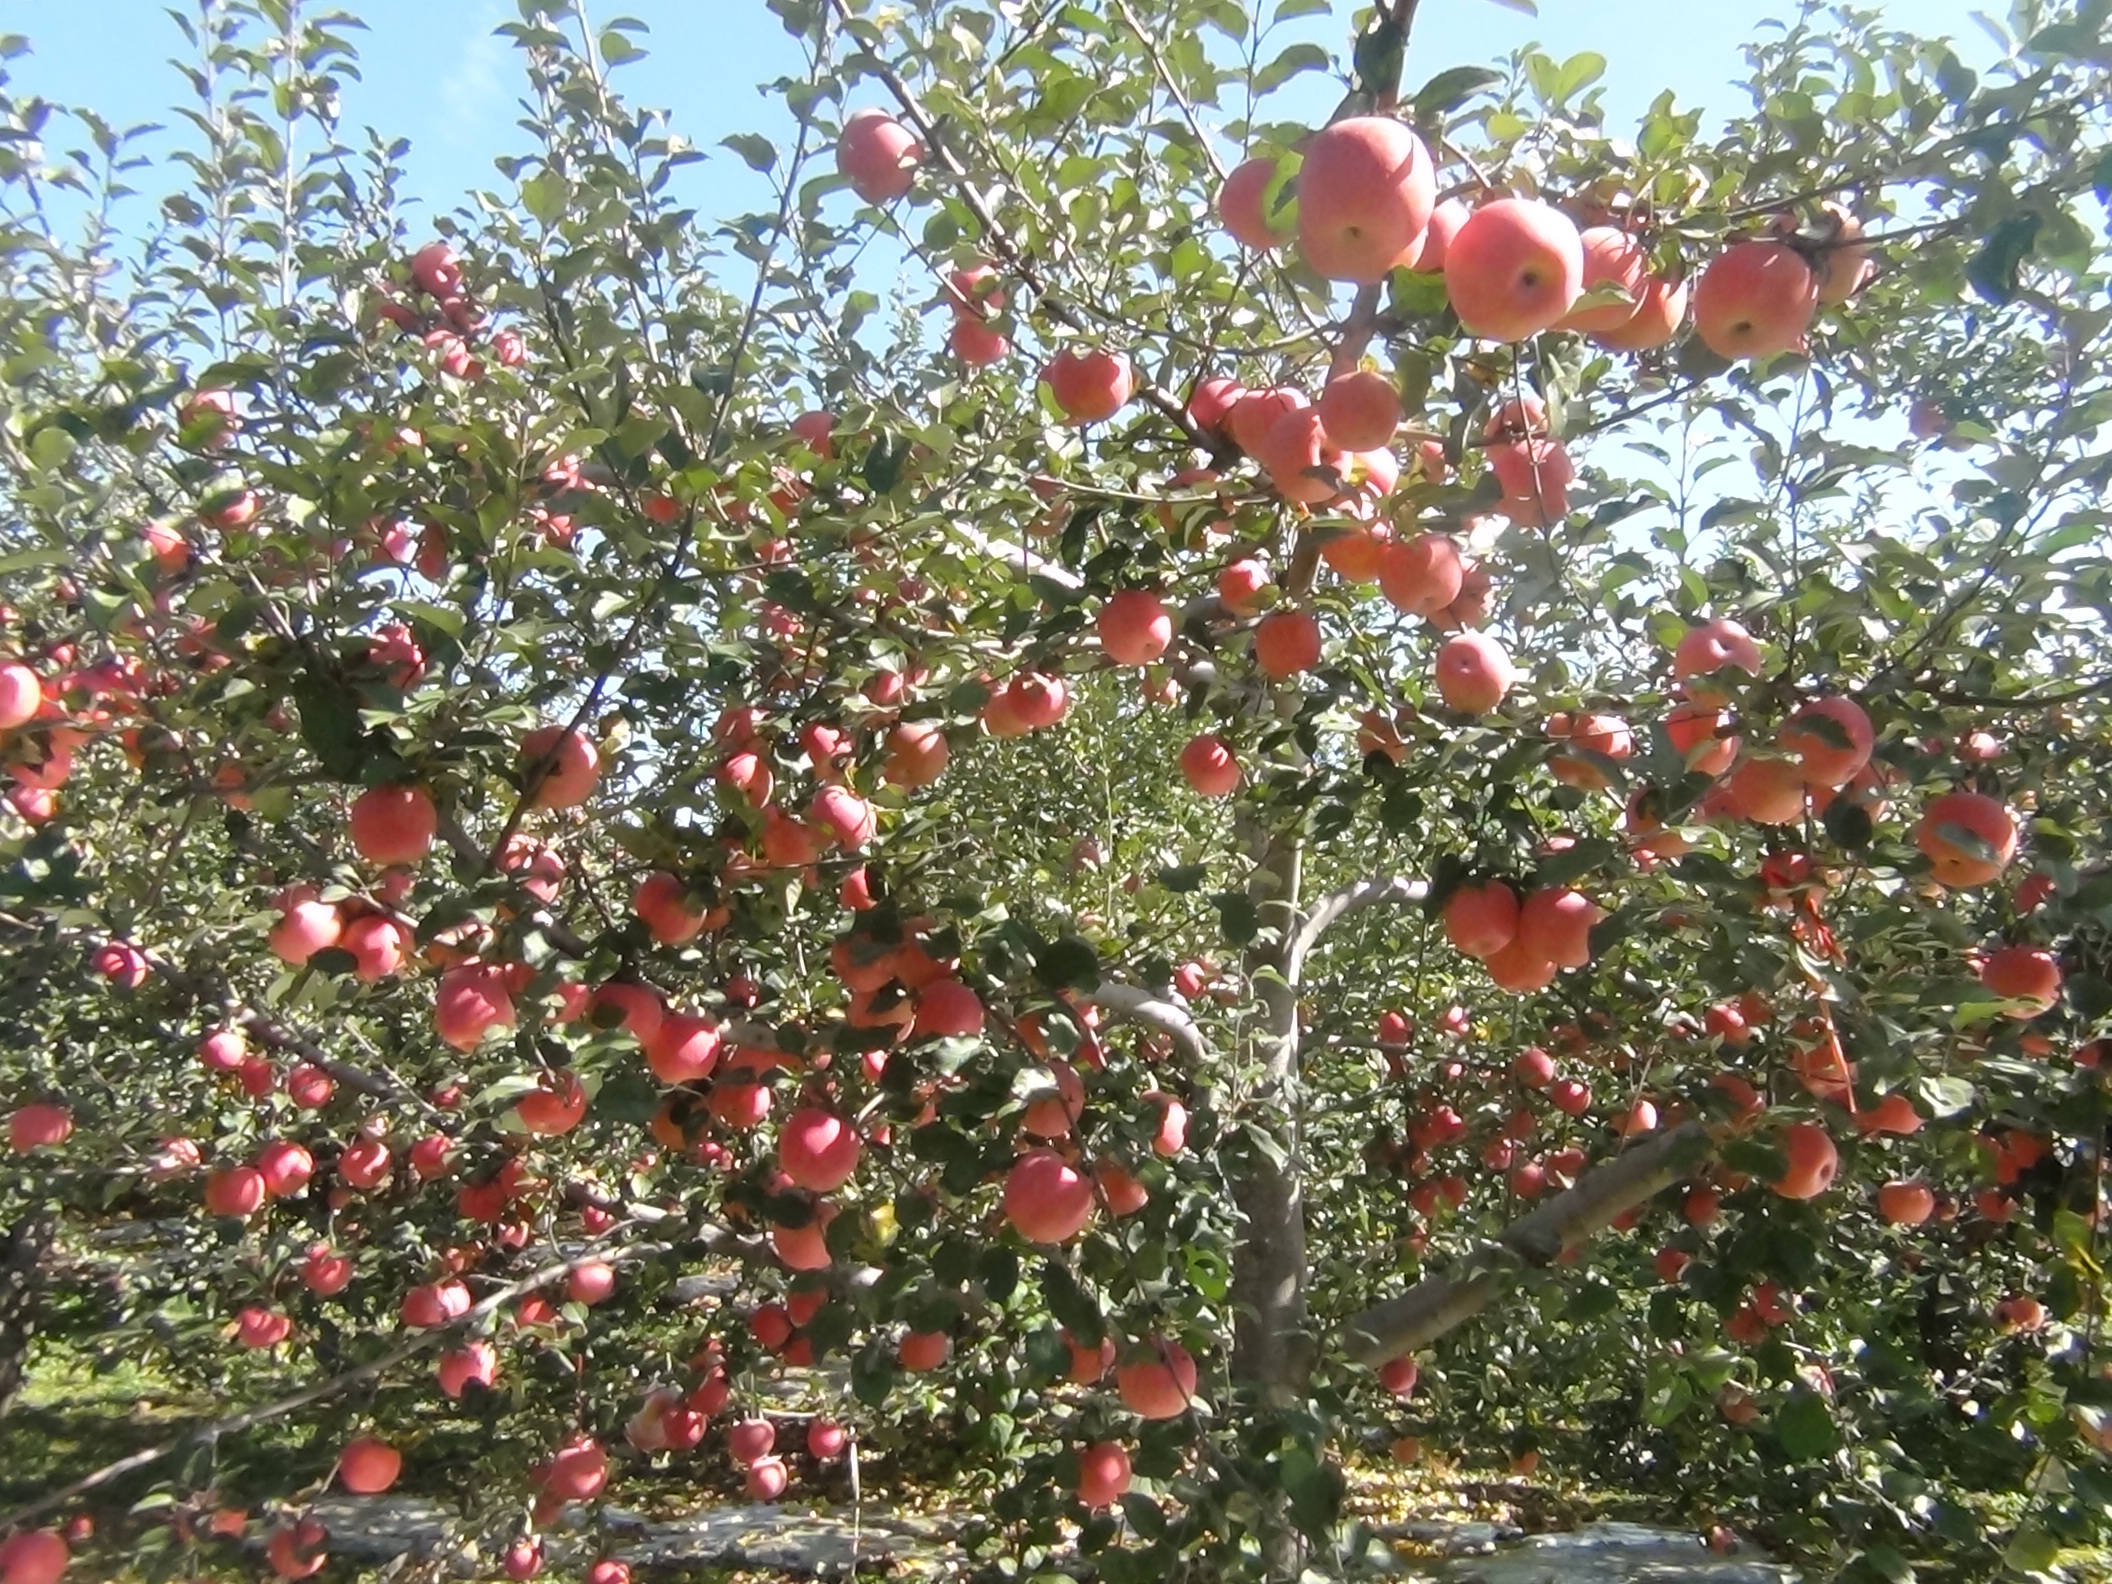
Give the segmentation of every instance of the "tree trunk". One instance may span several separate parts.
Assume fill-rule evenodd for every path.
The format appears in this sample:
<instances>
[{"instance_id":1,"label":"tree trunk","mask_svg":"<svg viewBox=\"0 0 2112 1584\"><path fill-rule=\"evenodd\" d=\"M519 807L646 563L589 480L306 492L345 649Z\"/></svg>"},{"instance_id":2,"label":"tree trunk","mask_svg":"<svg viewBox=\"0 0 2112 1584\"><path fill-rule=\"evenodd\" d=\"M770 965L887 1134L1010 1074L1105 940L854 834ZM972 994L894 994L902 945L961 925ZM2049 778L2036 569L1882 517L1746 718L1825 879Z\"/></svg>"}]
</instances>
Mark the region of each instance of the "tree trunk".
<instances>
[{"instance_id":1,"label":"tree trunk","mask_svg":"<svg viewBox=\"0 0 2112 1584\"><path fill-rule=\"evenodd\" d=\"M42 1263L53 1233L50 1221L32 1213L0 1239L0 1419L5 1417L25 1378L37 1312Z\"/></svg>"},{"instance_id":2,"label":"tree trunk","mask_svg":"<svg viewBox=\"0 0 2112 1584\"><path fill-rule=\"evenodd\" d=\"M1234 1378L1270 1409L1293 1401L1306 1385L1312 1365L1312 1344L1306 1332L1306 1229L1300 1158L1296 997L1286 973L1287 946L1295 928L1302 855L1295 840L1277 837L1268 844L1251 889L1265 931L1275 931L1276 941L1247 955L1245 966L1264 1013L1249 1052L1254 1128L1267 1141L1244 1151L1234 1191L1243 1224L1235 1252L1232 1293L1236 1307L1233 1365Z\"/></svg>"},{"instance_id":3,"label":"tree trunk","mask_svg":"<svg viewBox=\"0 0 2112 1584\"><path fill-rule=\"evenodd\" d=\"M1248 1052L1252 1133L1239 1154L1233 1191L1241 1222L1230 1288L1235 1309L1232 1379L1263 1417L1281 1412L1303 1400L1316 1354L1308 1331L1306 1225L1302 1178L1296 994L1288 976L1289 945L1296 931L1303 854L1295 838L1279 835L1266 841L1251 889L1264 932L1273 932L1273 941L1247 954L1244 967L1264 1013ZM1265 1563L1271 1580L1296 1580L1304 1567L1304 1545L1281 1496L1268 1502L1262 1539Z\"/></svg>"}]
</instances>

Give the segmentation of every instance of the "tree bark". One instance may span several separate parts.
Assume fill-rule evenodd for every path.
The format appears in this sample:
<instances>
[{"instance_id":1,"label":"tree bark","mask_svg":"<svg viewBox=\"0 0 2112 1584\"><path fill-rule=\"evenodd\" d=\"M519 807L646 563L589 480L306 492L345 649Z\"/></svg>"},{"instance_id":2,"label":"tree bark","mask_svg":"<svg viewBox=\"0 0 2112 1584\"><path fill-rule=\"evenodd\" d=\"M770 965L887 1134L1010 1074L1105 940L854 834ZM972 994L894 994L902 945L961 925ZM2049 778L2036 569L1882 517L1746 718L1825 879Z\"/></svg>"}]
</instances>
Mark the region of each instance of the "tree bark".
<instances>
[{"instance_id":1,"label":"tree bark","mask_svg":"<svg viewBox=\"0 0 2112 1584\"><path fill-rule=\"evenodd\" d=\"M43 1259L53 1236L50 1219L31 1213L0 1239L0 1418L4 1418L24 1382L37 1317Z\"/></svg>"},{"instance_id":2,"label":"tree bark","mask_svg":"<svg viewBox=\"0 0 2112 1584\"><path fill-rule=\"evenodd\" d=\"M1498 1238L1493 1260L1485 1260L1483 1268L1456 1276L1433 1276L1354 1318L1344 1330L1344 1351L1359 1364L1378 1365L1427 1345L1484 1309L1506 1285L1500 1267L1522 1262L1541 1268L1554 1262L1563 1250L1690 1173L1711 1151L1710 1133L1699 1121L1688 1121L1586 1173L1574 1186L1511 1224Z\"/></svg>"},{"instance_id":3,"label":"tree bark","mask_svg":"<svg viewBox=\"0 0 2112 1584\"><path fill-rule=\"evenodd\" d=\"M1241 1222L1230 1287L1234 1311L1233 1381L1264 1419L1288 1410L1305 1397L1317 1351L1308 1330L1306 1216L1302 1178L1296 993L1288 975L1291 947L1297 928L1303 853L1296 836L1279 834L1257 840L1258 866L1248 889L1260 918L1263 943L1245 955L1244 967L1263 1014L1246 1052L1246 1071L1251 1083L1248 1134L1236 1156L1232 1192ZM1305 1547L1282 1493L1267 1494L1260 1540L1268 1579L1294 1582L1304 1570Z\"/></svg>"},{"instance_id":4,"label":"tree bark","mask_svg":"<svg viewBox=\"0 0 2112 1584\"><path fill-rule=\"evenodd\" d=\"M1236 1306L1233 1365L1235 1379L1267 1407L1279 1408L1296 1399L1309 1378L1314 1353L1306 1328L1306 1234L1298 1119L1298 1033L1295 990L1286 971L1297 919L1303 853L1293 836L1270 837L1250 888L1267 943L1246 955L1245 968L1263 1012L1250 1054L1252 1128L1263 1142L1248 1142L1233 1193L1243 1222L1230 1289Z\"/></svg>"}]
</instances>

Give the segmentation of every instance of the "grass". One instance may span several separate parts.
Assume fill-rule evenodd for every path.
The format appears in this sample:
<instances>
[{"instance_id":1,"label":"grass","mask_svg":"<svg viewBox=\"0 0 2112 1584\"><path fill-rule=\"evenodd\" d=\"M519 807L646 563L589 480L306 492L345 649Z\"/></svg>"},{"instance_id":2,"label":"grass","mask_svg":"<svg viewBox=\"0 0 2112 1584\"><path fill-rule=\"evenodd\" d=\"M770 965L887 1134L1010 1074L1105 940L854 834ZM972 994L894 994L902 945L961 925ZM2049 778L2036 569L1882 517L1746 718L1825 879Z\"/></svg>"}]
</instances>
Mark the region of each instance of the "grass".
<instances>
[{"instance_id":1,"label":"grass","mask_svg":"<svg viewBox=\"0 0 2112 1584\"><path fill-rule=\"evenodd\" d=\"M137 1357L102 1356L47 1340L38 1347L25 1388L0 1426L0 1512L131 1453L169 1440L225 1411L211 1395L187 1390ZM1363 1456L1349 1466L1348 1515L1382 1527L1434 1520L1476 1520L1541 1532L1604 1519L1664 1522L1663 1506L1631 1492L1587 1486L1548 1470L1527 1479L1450 1464L1437 1456L1411 1466ZM731 1478L705 1482L675 1474L631 1481L624 1504L665 1516L738 1497ZM977 1504L947 1489L936 1470L872 1468L869 1495L908 1512L930 1512ZM90 1550L86 1575L118 1584L148 1584L152 1575L135 1546L140 1537L165 1533L159 1525L105 1521L106 1541ZM259 1427L244 1438L244 1462L280 1473L313 1461L304 1430L292 1423ZM223 1544L184 1558L182 1576L193 1579L254 1579L255 1557ZM173 1459L102 1492L91 1503L100 1514L118 1511L179 1469ZM2079 1580L2112 1579L2112 1551L2077 1549L2059 1558L2067 1577ZM706 1584L784 1584L784 1576L747 1571L685 1574ZM192 1488L212 1481L208 1464L190 1471ZM380 1576L339 1570L331 1578ZM455 1447L441 1461L452 1467Z\"/></svg>"}]
</instances>

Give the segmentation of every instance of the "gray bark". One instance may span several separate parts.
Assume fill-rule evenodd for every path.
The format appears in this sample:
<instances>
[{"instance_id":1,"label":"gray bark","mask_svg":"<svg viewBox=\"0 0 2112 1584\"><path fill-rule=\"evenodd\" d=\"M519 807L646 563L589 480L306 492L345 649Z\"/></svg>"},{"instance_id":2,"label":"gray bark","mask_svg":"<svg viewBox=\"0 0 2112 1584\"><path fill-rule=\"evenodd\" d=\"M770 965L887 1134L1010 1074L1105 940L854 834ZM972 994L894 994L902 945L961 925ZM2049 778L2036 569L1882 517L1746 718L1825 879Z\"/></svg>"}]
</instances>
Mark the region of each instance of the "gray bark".
<instances>
[{"instance_id":1,"label":"gray bark","mask_svg":"<svg viewBox=\"0 0 2112 1584\"><path fill-rule=\"evenodd\" d=\"M4 1418L24 1381L38 1313L43 1263L53 1234L49 1219L31 1214L0 1238L0 1418Z\"/></svg>"},{"instance_id":2,"label":"gray bark","mask_svg":"<svg viewBox=\"0 0 2112 1584\"><path fill-rule=\"evenodd\" d=\"M1344 1351L1359 1364L1377 1365L1424 1347L1484 1309L1505 1287L1504 1269L1522 1263L1545 1268L1565 1249L1689 1174L1711 1151L1710 1135L1699 1121L1689 1121L1625 1152L1582 1176L1573 1187L1512 1223L1472 1269L1453 1276L1434 1276L1354 1318L1344 1330Z\"/></svg>"}]
</instances>

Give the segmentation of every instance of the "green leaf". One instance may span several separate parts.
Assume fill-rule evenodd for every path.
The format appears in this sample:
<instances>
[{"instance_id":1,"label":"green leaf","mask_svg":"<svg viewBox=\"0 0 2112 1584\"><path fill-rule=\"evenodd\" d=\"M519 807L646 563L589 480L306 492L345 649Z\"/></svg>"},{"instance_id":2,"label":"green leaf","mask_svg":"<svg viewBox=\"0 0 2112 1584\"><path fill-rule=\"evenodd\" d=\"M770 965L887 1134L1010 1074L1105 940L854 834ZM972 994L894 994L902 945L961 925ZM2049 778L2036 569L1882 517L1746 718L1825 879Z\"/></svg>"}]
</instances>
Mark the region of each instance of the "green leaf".
<instances>
[{"instance_id":1,"label":"green leaf","mask_svg":"<svg viewBox=\"0 0 2112 1584\"><path fill-rule=\"evenodd\" d=\"M1537 17L1538 13L1535 0L1493 0L1493 3L1528 16Z\"/></svg>"},{"instance_id":2,"label":"green leaf","mask_svg":"<svg viewBox=\"0 0 2112 1584\"><path fill-rule=\"evenodd\" d=\"M897 1365L892 1352L884 1341L876 1339L854 1355L851 1366L851 1386L854 1397L867 1407L878 1407L886 1401L893 1388L896 1377Z\"/></svg>"},{"instance_id":3,"label":"green leaf","mask_svg":"<svg viewBox=\"0 0 2112 1584\"><path fill-rule=\"evenodd\" d=\"M882 429L875 437L862 466L862 476L868 487L877 493L885 494L897 487L910 454L910 443L907 437L890 429Z\"/></svg>"},{"instance_id":4,"label":"green leaf","mask_svg":"<svg viewBox=\"0 0 2112 1584\"><path fill-rule=\"evenodd\" d=\"M1841 1445L1841 1437L1826 1400L1815 1393L1799 1388L1778 1411L1773 1420L1774 1433L1785 1454L1795 1461L1811 1461L1828 1456Z\"/></svg>"},{"instance_id":5,"label":"green leaf","mask_svg":"<svg viewBox=\"0 0 2112 1584\"><path fill-rule=\"evenodd\" d=\"M360 725L356 703L332 681L307 672L295 682L292 692L299 711L302 738L328 775L339 781L356 781L366 756L365 735Z\"/></svg>"},{"instance_id":6,"label":"green leaf","mask_svg":"<svg viewBox=\"0 0 2112 1584\"><path fill-rule=\"evenodd\" d=\"M1090 943L1079 937L1070 936L1059 939L1040 951L1036 959L1036 976L1040 983L1055 990L1066 988L1089 992L1098 987L1101 975L1097 953Z\"/></svg>"},{"instance_id":7,"label":"green leaf","mask_svg":"<svg viewBox=\"0 0 2112 1584\"><path fill-rule=\"evenodd\" d=\"M1219 912L1221 929L1224 939L1233 946L1245 946L1255 940L1260 928L1260 915L1256 903L1243 892L1224 892L1212 898Z\"/></svg>"},{"instance_id":8,"label":"green leaf","mask_svg":"<svg viewBox=\"0 0 2112 1584\"><path fill-rule=\"evenodd\" d=\"M752 170L767 174L776 166L778 152L769 139L753 133L740 133L721 139L721 145L739 154Z\"/></svg>"},{"instance_id":9,"label":"green leaf","mask_svg":"<svg viewBox=\"0 0 2112 1584\"><path fill-rule=\"evenodd\" d=\"M544 225L554 225L565 213L569 196L569 186L563 176L553 170L547 169L523 181L520 186L520 200L531 216Z\"/></svg>"},{"instance_id":10,"label":"green leaf","mask_svg":"<svg viewBox=\"0 0 2112 1584\"><path fill-rule=\"evenodd\" d=\"M1943 1119L1958 1115L1973 1105L1975 1097L1974 1087L1964 1079L1950 1076L1930 1076L1922 1079L1918 1086L1921 1095L1937 1118Z\"/></svg>"},{"instance_id":11,"label":"green leaf","mask_svg":"<svg viewBox=\"0 0 2112 1584\"><path fill-rule=\"evenodd\" d=\"M1984 300L2003 307L2015 299L2023 264L2028 257L2040 231L2042 219L2038 213L2028 212L2009 216L1990 232L1966 268L1966 280Z\"/></svg>"},{"instance_id":12,"label":"green leaf","mask_svg":"<svg viewBox=\"0 0 2112 1584\"><path fill-rule=\"evenodd\" d=\"M1502 81L1502 74L1489 68L1474 66L1454 66L1436 74L1417 91L1410 102L1415 118L1419 120L1441 117L1454 109L1480 89Z\"/></svg>"},{"instance_id":13,"label":"green leaf","mask_svg":"<svg viewBox=\"0 0 2112 1584\"><path fill-rule=\"evenodd\" d=\"M1341 1473L1303 1446L1292 1446L1281 1455L1278 1465L1282 1486L1289 1503L1293 1520L1300 1530L1319 1545L1329 1542L1345 1486Z\"/></svg>"},{"instance_id":14,"label":"green leaf","mask_svg":"<svg viewBox=\"0 0 2112 1584\"><path fill-rule=\"evenodd\" d=\"M1556 99L1558 103L1565 102L1574 95L1602 78L1607 68L1606 57L1594 51L1583 51L1569 58L1562 66L1557 80Z\"/></svg>"},{"instance_id":15,"label":"green leaf","mask_svg":"<svg viewBox=\"0 0 2112 1584\"><path fill-rule=\"evenodd\" d=\"M1045 1260L1042 1273L1041 1289L1051 1315L1082 1344L1096 1345L1105 1333L1105 1323L1099 1307L1080 1286L1070 1271L1059 1259L1052 1257Z\"/></svg>"},{"instance_id":16,"label":"green leaf","mask_svg":"<svg viewBox=\"0 0 2112 1584\"><path fill-rule=\"evenodd\" d=\"M1265 95L1297 75L1310 71L1327 69L1330 65L1330 58L1326 50L1314 43L1300 42L1289 46L1256 74L1255 87L1256 95Z\"/></svg>"}]
</instances>

